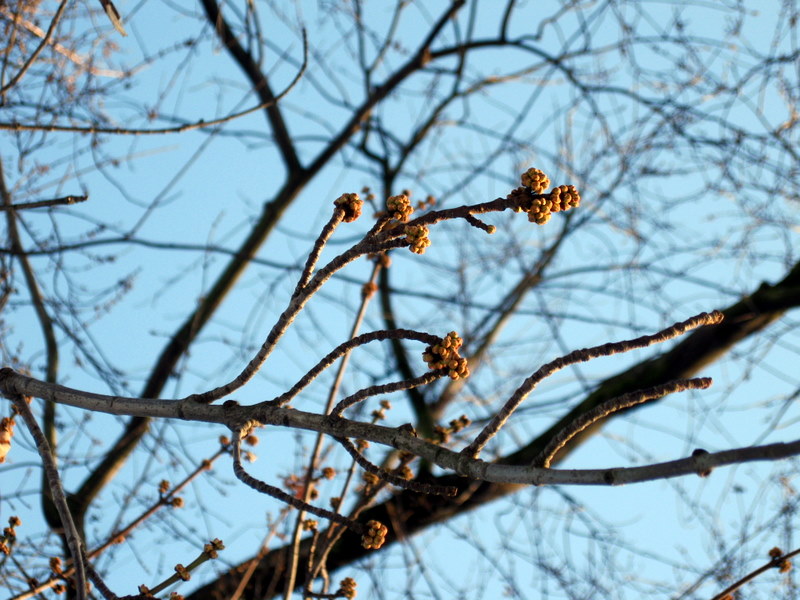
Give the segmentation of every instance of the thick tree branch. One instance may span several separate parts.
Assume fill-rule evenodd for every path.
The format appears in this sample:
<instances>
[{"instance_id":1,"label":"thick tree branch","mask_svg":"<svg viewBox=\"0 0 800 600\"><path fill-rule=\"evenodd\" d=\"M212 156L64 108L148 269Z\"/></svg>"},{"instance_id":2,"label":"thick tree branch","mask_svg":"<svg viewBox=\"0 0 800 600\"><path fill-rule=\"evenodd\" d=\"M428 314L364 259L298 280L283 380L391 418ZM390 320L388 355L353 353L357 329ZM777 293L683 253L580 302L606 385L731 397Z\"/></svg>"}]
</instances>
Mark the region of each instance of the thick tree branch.
<instances>
[{"instance_id":1,"label":"thick tree branch","mask_svg":"<svg viewBox=\"0 0 800 600\"><path fill-rule=\"evenodd\" d=\"M715 466L759 460L772 460L800 454L800 442L736 449L641 467L579 470L559 470L537 467L526 464L503 462L490 463L421 439L403 427L395 428L279 407L266 403L249 406L210 406L195 402L121 397L89 393L40 381L3 367L0 371L0 391L10 397L31 396L96 412L122 414L223 424L236 434L243 429L248 430L255 426L270 425L318 432L337 438L354 438L366 440L411 453L469 480L519 485L620 485L703 472ZM680 380L653 392L662 395L674 391L710 386L710 379ZM433 482L420 482L421 487L430 489L446 487Z\"/></svg>"}]
</instances>

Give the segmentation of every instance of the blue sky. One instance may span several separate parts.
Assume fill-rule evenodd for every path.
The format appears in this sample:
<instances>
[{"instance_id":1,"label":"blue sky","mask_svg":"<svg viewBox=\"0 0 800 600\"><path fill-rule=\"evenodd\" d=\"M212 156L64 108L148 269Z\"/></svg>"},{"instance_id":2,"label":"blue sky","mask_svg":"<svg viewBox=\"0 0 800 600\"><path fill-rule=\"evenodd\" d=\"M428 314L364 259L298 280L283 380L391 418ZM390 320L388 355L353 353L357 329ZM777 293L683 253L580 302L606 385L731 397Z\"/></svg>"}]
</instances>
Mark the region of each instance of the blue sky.
<instances>
[{"instance_id":1,"label":"blue sky","mask_svg":"<svg viewBox=\"0 0 800 600\"><path fill-rule=\"evenodd\" d=\"M756 134L789 118L790 106L778 83L765 86L747 71L762 57L796 50L796 31L776 30L777 1L749 9L740 38L725 33L733 26L726 5L652 3L580 4L592 47L610 49L583 57L575 19L552 2L522 4L511 26L512 36L543 31L533 45L544 52L565 46L577 54L565 63L596 90L599 118L566 75L545 61L512 83L493 87L447 109L435 134L412 155L397 188L410 187L416 200L432 192L445 207L494 199L516 186L520 167L539 166L558 184L575 183L582 190L581 227L551 270L551 280L528 297L514 321L499 337L497 358L471 382L455 410L479 420L537 366L574 348L649 333L700 311L727 306L765 281L775 282L796 259L797 205L769 191L797 194L796 167L777 143L756 145L749 163L747 139L727 164L711 144L691 146L628 94L686 104L711 118L681 122L695 138L728 138L721 120ZM56 275L46 257L33 258L50 299L82 303L80 346L96 348L103 359L91 366L64 333L60 383L93 391L137 394L163 344L225 265L224 254L148 247L144 244L211 244L234 250L281 182L284 170L259 112L212 131L150 137L103 137L94 149L87 137L55 133L20 165L11 133L0 133L0 148L9 185L21 200L89 191L86 204L26 217L26 240L111 240L135 229L138 245L104 244L67 256L69 277ZM663 582L663 595L678 598L681 584L711 567L741 539L742 559L758 562L779 542L761 531L778 514L786 487L766 484L791 471L790 462L725 469L711 478L652 483L620 489L529 490L374 557L382 573L415 581L417 597L496 597L508 587L525 598L560 597L555 582L541 572L577 563L581 576L608 586L602 597L634 598L652 581ZM757 341L743 343L731 357L702 371L718 381L712 391L682 394L613 423L562 465L569 468L635 464L684 456L699 446L712 450L793 438L797 411L775 412L799 385L793 371L799 345L791 316ZM104 59L112 69L130 67L163 50L163 56L137 73L130 88L111 83L109 99L97 108L113 124L150 128L227 114L256 103L241 74L191 8L117 1L130 36L107 38L117 46ZM178 397L217 385L239 372L284 306L302 261L340 193L381 187L371 164L349 147L307 186L241 280L164 391L164 397ZM422 257L395 252L392 279L404 325L438 333L468 330L560 231L560 219L538 230L518 215L487 218L499 228L491 238L458 222L432 230L433 247ZM296 24L303 22L313 41L308 74L282 103L302 160L310 160L362 96L344 2L325 11L306 2L261 12L267 43L264 63L276 91L292 80L303 52ZM222 557L232 563L252 555L263 537L266 514L277 515L278 504L236 484L224 457L213 478L194 485L174 525L142 530L109 561L133 566L108 571L120 594L162 578L175 562L189 562L204 538L223 537L228 548ZM244 404L272 398L347 334L368 263L354 264L311 303L258 378L234 396ZM112 522L135 514L163 476L173 481L213 450L220 431L212 427L158 424L144 451L132 459L97 506L90 532L100 537ZM582 365L545 382L490 451L503 452L539 433L595 382L657 352L653 350ZM85 475L84 454L98 455L120 428L121 419L63 411L66 488ZM26 532L43 531L36 500L35 458L21 434L2 472L4 496L15 490L0 515L21 514ZM402 139L418 123L444 83L432 74L412 80L376 111L389 132ZM266 431L252 472L274 483L303 464L296 454L311 438ZM23 300L14 304L6 350L41 375L42 355L38 325ZM398 66L446 3L415 3L401 22L400 48L390 51L376 81ZM469 77L514 72L531 66L531 54L505 49L476 54L467 67ZM369 348L344 383L347 391L386 375L387 351ZM655 42L635 44L626 58L615 49L620 15ZM364 218L337 231L322 261L355 241L371 222ZM709 40L684 56L677 44L655 43L663 30L678 37L677 14L687 34ZM319 408L327 392L324 379L296 402L303 409ZM371 3L366 17L378 33L388 24L386 5ZM496 17L489 2L473 18L488 35ZM102 18L74 20L75 31L107 31ZM366 574L353 570L367 597L381 597ZM376 304L368 312L366 329L382 328ZM795 69L776 66L790 86L798 86ZM399 397L390 422L409 420ZM449 301L467 295L476 301L466 308ZM614 586L627 572L635 575L624 589ZM50 171L33 179L33 165L47 165ZM714 87L741 83L739 95ZM448 28L442 45L460 34ZM122 279L133 285L117 298ZM601 548L591 533L611 540ZM538 547L537 526L547 534ZM180 44L200 37L192 49Z\"/></svg>"}]
</instances>

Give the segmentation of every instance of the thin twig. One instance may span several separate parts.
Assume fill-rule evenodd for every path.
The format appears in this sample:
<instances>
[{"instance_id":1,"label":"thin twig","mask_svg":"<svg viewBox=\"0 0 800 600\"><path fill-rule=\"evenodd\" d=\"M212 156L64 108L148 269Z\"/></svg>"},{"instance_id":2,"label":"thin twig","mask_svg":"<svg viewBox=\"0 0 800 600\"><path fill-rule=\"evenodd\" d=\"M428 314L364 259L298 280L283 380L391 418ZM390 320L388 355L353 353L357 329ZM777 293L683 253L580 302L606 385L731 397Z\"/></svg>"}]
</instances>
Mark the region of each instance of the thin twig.
<instances>
[{"instance_id":1,"label":"thin twig","mask_svg":"<svg viewBox=\"0 0 800 600\"><path fill-rule=\"evenodd\" d=\"M715 596L710 600L724 600L727 598L733 598L732 594L737 590L763 573L771 569L778 568L778 569L790 559L800 553L800 547L784 555L773 557L770 561L746 575L736 582Z\"/></svg>"},{"instance_id":2,"label":"thin twig","mask_svg":"<svg viewBox=\"0 0 800 600\"><path fill-rule=\"evenodd\" d=\"M76 196L70 195L63 197L53 199L7 205L6 204L0 205L0 211L17 211L30 209L63 205L71 205L88 200L88 195Z\"/></svg>"},{"instance_id":3,"label":"thin twig","mask_svg":"<svg viewBox=\"0 0 800 600\"><path fill-rule=\"evenodd\" d=\"M64 528L64 536L75 566L76 597L80 600L86 600L87 594L85 564L83 558L83 545L71 514L49 443L37 423L25 399L20 395L12 395L11 399L19 413L25 422L33 438L42 461L52 500Z\"/></svg>"},{"instance_id":4,"label":"thin twig","mask_svg":"<svg viewBox=\"0 0 800 600\"><path fill-rule=\"evenodd\" d=\"M385 236L379 236L377 240L368 236L351 248L333 259L313 276L298 295L292 297L287 307L274 324L261 347L240 373L234 379L218 387L200 394L192 394L183 400L206 404L224 397L245 385L254 376L267 360L281 338L312 296L338 271L362 256L409 245L404 239L395 239Z\"/></svg>"},{"instance_id":5,"label":"thin twig","mask_svg":"<svg viewBox=\"0 0 800 600\"><path fill-rule=\"evenodd\" d=\"M400 476L394 475L371 462L362 455L351 441L345 438L336 437L336 439L362 468L368 472L373 474L392 485L424 494L437 495L452 497L458 493L458 488L454 486L443 486L405 479Z\"/></svg>"},{"instance_id":6,"label":"thin twig","mask_svg":"<svg viewBox=\"0 0 800 600\"><path fill-rule=\"evenodd\" d=\"M385 394L412 389L429 384L436 380L446 376L446 370L441 369L433 371L429 371L415 378L402 381L376 385L365 388L341 400L331 412L331 416L336 417L340 417L346 409L367 398L381 394Z\"/></svg>"},{"instance_id":7,"label":"thin twig","mask_svg":"<svg viewBox=\"0 0 800 600\"><path fill-rule=\"evenodd\" d=\"M236 113L210 120L201 119L197 121L173 127L150 129L115 127L109 127L98 125L82 126L73 126L30 124L15 122L0 122L0 130L27 131L65 132L87 134L142 135L157 135L170 134L202 129L226 123L273 106L289 94L303 76L307 67L308 57L307 33L303 29L303 62L300 69L288 86L276 96L255 106Z\"/></svg>"},{"instance_id":8,"label":"thin twig","mask_svg":"<svg viewBox=\"0 0 800 600\"><path fill-rule=\"evenodd\" d=\"M702 313L685 321L677 323L655 334L613 343L608 343L586 349L576 350L543 366L520 385L501 409L470 444L462 450L463 455L476 458L491 438L496 435L516 409L541 381L559 370L576 363L585 362L599 357L612 355L650 346L677 337L690 330L698 327L716 324L722 321L723 315L718 310L711 313Z\"/></svg>"},{"instance_id":9,"label":"thin twig","mask_svg":"<svg viewBox=\"0 0 800 600\"><path fill-rule=\"evenodd\" d=\"M4 86L0 90L0 96L5 95L7 91L14 87L18 83L33 64L44 49L48 45L59 22L68 4L69 0L62 0L52 20L44 38L34 51L28 58L14 77Z\"/></svg>"},{"instance_id":10,"label":"thin twig","mask_svg":"<svg viewBox=\"0 0 800 600\"><path fill-rule=\"evenodd\" d=\"M101 576L93 567L89 560L84 555L84 564L89 578L94 585L106 600L119 600L119 597L110 589Z\"/></svg>"},{"instance_id":11,"label":"thin twig","mask_svg":"<svg viewBox=\"0 0 800 600\"><path fill-rule=\"evenodd\" d=\"M306 263L292 296L296 296L304 289L311 277L324 247L338 225L342 223L345 212L343 208L336 206L332 215L315 241L314 245L307 258Z\"/></svg>"},{"instance_id":12,"label":"thin twig","mask_svg":"<svg viewBox=\"0 0 800 600\"><path fill-rule=\"evenodd\" d=\"M594 423L612 414L652 400L658 399L670 394L690 389L706 389L712 384L711 378L695 378L676 380L646 389L625 394L607 401L582 415L553 437L549 443L534 460L532 464L537 467L549 468L553 458L567 443L582 431Z\"/></svg>"},{"instance_id":13,"label":"thin twig","mask_svg":"<svg viewBox=\"0 0 800 600\"><path fill-rule=\"evenodd\" d=\"M75 52L57 42L49 42L54 50L83 69L91 75L114 78L122 78L129 74L127 72L99 68L89 64L91 60L81 56ZM6 6L0 6L0 15L4 18L39 38L45 38L46 32L39 27L34 23L26 19L19 18L20 15L13 14Z\"/></svg>"},{"instance_id":14,"label":"thin twig","mask_svg":"<svg viewBox=\"0 0 800 600\"><path fill-rule=\"evenodd\" d=\"M284 595L288 600L295 586L299 554L299 547L302 536L302 524L305 518L305 513L301 510L297 516L292 542L293 544ZM318 434L308 464L304 479L303 498L304 502L310 502L313 488L312 480L314 471L317 467L324 437L322 434ZM330 388L324 414L330 414L350 358L350 350L343 350L340 364ZM356 338L364 319L368 305L372 295L367 293L362 293L361 301L348 337L350 342ZM310 256L295 293L296 294L304 287L310 277L323 245L326 238L320 237L321 243L316 244ZM344 215L344 210L338 207L327 227L332 231L336 223L340 222ZM380 263L375 262L371 275L363 290L374 284L381 268Z\"/></svg>"},{"instance_id":15,"label":"thin twig","mask_svg":"<svg viewBox=\"0 0 800 600\"><path fill-rule=\"evenodd\" d=\"M418 341L429 344L434 344L440 341L438 337L427 333L404 329L397 329L393 330L382 330L359 335L352 338L338 346L324 357L293 386L287 391L268 403L279 407L285 405L325 370L341 357L347 357L352 350L367 343L395 339L406 339ZM341 413L337 406L333 413Z\"/></svg>"},{"instance_id":16,"label":"thin twig","mask_svg":"<svg viewBox=\"0 0 800 600\"><path fill-rule=\"evenodd\" d=\"M253 477L246 472L241 462L241 445L240 432L235 430L232 443L233 470L236 477L251 488L271 496L298 509L303 510L345 526L359 534L363 534L366 530L361 524L341 515L310 504L278 488Z\"/></svg>"}]
</instances>

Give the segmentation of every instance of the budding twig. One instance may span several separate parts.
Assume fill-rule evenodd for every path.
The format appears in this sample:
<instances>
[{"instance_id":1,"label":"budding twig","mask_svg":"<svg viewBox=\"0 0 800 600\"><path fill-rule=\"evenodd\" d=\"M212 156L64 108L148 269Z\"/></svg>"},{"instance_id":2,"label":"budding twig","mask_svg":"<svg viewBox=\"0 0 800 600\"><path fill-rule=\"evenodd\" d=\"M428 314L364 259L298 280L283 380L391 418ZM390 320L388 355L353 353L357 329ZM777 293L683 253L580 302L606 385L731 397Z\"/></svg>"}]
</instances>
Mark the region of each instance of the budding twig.
<instances>
[{"instance_id":1,"label":"budding twig","mask_svg":"<svg viewBox=\"0 0 800 600\"><path fill-rule=\"evenodd\" d=\"M404 479L403 477L395 475L379 467L368 460L362 455L351 441L345 438L334 438L342 445L353 458L364 470L393 485L414 491L419 493L454 497L458 493L458 489L453 486L441 486Z\"/></svg>"},{"instance_id":2,"label":"budding twig","mask_svg":"<svg viewBox=\"0 0 800 600\"><path fill-rule=\"evenodd\" d=\"M704 312L689 319L675 324L655 334L613 343L608 343L586 349L576 350L544 365L520 385L501 409L472 442L461 451L464 455L476 458L491 438L496 435L516 409L542 380L556 372L570 365L591 360L595 358L626 352L666 341L675 338L692 329L702 326L717 324L723 320L723 314L717 310L709 314Z\"/></svg>"},{"instance_id":3,"label":"budding twig","mask_svg":"<svg viewBox=\"0 0 800 600\"><path fill-rule=\"evenodd\" d=\"M245 470L241 462L240 431L234 431L232 444L233 470L236 477L251 488L271 496L298 509L303 510L347 527L360 535L366 531L363 526L357 522L334 512L312 505L278 488L249 475Z\"/></svg>"},{"instance_id":4,"label":"budding twig","mask_svg":"<svg viewBox=\"0 0 800 600\"><path fill-rule=\"evenodd\" d=\"M311 369L290 389L273 400L268 401L268 405L283 406L290 402L293 398L339 358L344 357L355 348L373 341L381 341L391 339L408 339L430 344L438 340L436 336L427 333L404 329L397 329L393 330L382 330L358 335L339 345L324 357Z\"/></svg>"},{"instance_id":5,"label":"budding twig","mask_svg":"<svg viewBox=\"0 0 800 600\"><path fill-rule=\"evenodd\" d=\"M652 400L661 398L670 394L690 389L706 389L712 384L711 378L694 378L677 380L626 394L609 400L589 411L577 418L551 439L547 446L539 453L531 465L538 467L549 468L552 460L559 451L573 438L592 424L612 414Z\"/></svg>"}]
</instances>

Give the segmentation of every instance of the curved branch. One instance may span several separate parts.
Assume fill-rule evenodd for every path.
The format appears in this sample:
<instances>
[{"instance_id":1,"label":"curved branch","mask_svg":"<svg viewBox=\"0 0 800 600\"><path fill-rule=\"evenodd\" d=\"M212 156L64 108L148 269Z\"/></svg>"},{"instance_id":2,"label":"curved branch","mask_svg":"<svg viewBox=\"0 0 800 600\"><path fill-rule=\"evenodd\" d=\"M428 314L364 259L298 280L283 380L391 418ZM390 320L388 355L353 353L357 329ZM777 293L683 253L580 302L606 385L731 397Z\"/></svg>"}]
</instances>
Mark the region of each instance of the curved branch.
<instances>
[{"instance_id":1,"label":"curved branch","mask_svg":"<svg viewBox=\"0 0 800 600\"><path fill-rule=\"evenodd\" d=\"M219 6L215 0L201 0L209 22L213 25L218 36L232 57L243 71L250 81L252 88L266 107L266 113L278 147L289 174L294 174L303 170L293 142L287 128L286 124L267 79L250 53L243 48L222 15Z\"/></svg>"},{"instance_id":2,"label":"curved branch","mask_svg":"<svg viewBox=\"0 0 800 600\"><path fill-rule=\"evenodd\" d=\"M77 126L48 125L38 124L25 124L17 122L0 122L0 130L62 132L89 134L138 135L155 135L174 134L203 129L227 123L275 105L291 91L301 79L307 68L308 60L308 49L306 33L303 29L303 63L294 78L285 89L272 99L252 107L226 116L208 120L203 119L193 122L173 127L150 129L111 127L106 127L98 125L91 125L83 127ZM87 199L84 197L77 197L68 196L65 202L50 201L54 203L65 203L69 204ZM39 203L30 203L36 206L24 206L30 208L50 205Z\"/></svg>"},{"instance_id":3,"label":"curved branch","mask_svg":"<svg viewBox=\"0 0 800 600\"><path fill-rule=\"evenodd\" d=\"M63 534L70 552L75 570L76 596L79 600L85 600L87 596L86 576L82 541L63 489L51 448L44 434L39 427L23 395L12 395L12 401L17 411L21 415L33 438L44 467L44 477L50 491L50 495L64 531Z\"/></svg>"}]
</instances>

